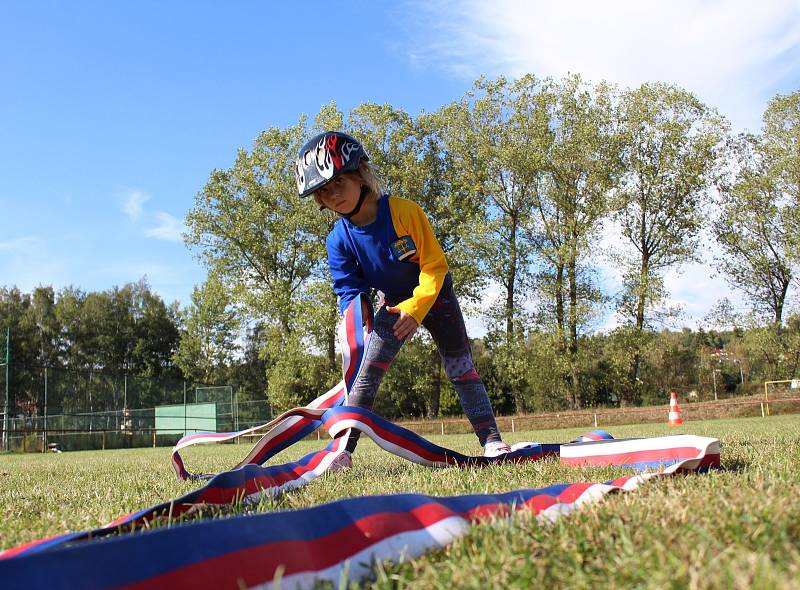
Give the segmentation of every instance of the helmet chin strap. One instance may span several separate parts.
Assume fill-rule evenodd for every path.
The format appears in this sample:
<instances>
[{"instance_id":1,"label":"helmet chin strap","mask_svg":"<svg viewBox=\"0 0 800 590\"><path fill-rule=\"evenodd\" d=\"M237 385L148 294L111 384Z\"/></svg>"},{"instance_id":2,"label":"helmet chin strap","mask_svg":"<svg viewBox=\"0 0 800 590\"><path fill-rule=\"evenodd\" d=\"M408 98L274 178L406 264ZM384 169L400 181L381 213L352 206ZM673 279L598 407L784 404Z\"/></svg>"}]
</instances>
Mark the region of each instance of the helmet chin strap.
<instances>
[{"instance_id":1,"label":"helmet chin strap","mask_svg":"<svg viewBox=\"0 0 800 590\"><path fill-rule=\"evenodd\" d=\"M349 219L353 216L357 214L360 210L365 199L369 192L369 188L362 184L360 195L357 203L353 209L349 213L343 214L337 212L340 216Z\"/></svg>"}]
</instances>

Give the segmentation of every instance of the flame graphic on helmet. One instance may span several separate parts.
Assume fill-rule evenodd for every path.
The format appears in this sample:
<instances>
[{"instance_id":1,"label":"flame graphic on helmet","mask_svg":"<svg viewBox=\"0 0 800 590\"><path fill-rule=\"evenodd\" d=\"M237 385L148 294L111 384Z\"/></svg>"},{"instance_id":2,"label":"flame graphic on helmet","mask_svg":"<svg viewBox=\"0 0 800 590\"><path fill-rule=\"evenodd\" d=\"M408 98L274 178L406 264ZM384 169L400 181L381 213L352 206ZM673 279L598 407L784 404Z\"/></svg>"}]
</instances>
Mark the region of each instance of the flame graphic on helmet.
<instances>
[{"instance_id":1,"label":"flame graphic on helmet","mask_svg":"<svg viewBox=\"0 0 800 590\"><path fill-rule=\"evenodd\" d=\"M295 162L295 172L297 188L299 193L302 193L305 189L306 182L305 175L305 168L304 157L298 157ZM307 155L307 151L305 155L303 156Z\"/></svg>"},{"instance_id":2,"label":"flame graphic on helmet","mask_svg":"<svg viewBox=\"0 0 800 590\"><path fill-rule=\"evenodd\" d=\"M330 135L321 139L316 148L316 161L317 169L321 176L326 179L330 179L335 171L340 170L350 161L351 155L359 149L359 144L354 142L340 143L341 138L336 135Z\"/></svg>"},{"instance_id":3,"label":"flame graphic on helmet","mask_svg":"<svg viewBox=\"0 0 800 590\"><path fill-rule=\"evenodd\" d=\"M359 149L360 145L357 143L352 142L348 142L342 146L341 150L342 158L344 163L348 162L352 153L357 151Z\"/></svg>"},{"instance_id":4,"label":"flame graphic on helmet","mask_svg":"<svg viewBox=\"0 0 800 590\"><path fill-rule=\"evenodd\" d=\"M331 135L325 138L325 147L331 159L336 170L343 168L344 163L342 156L337 148L339 137L336 135Z\"/></svg>"},{"instance_id":5,"label":"flame graphic on helmet","mask_svg":"<svg viewBox=\"0 0 800 590\"><path fill-rule=\"evenodd\" d=\"M324 136L315 147L315 162L317 170L321 176L327 180L331 178L335 169L333 163L330 151L328 149L326 139Z\"/></svg>"}]
</instances>

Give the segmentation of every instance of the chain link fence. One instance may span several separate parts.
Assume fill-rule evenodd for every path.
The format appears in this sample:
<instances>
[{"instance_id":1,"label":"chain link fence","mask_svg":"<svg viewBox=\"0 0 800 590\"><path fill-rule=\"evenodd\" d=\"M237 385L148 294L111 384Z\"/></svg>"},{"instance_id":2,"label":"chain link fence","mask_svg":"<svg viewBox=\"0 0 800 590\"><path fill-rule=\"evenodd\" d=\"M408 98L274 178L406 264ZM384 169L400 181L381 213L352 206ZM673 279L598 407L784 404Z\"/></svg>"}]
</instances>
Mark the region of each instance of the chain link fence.
<instances>
[{"instance_id":1,"label":"chain link fence","mask_svg":"<svg viewBox=\"0 0 800 590\"><path fill-rule=\"evenodd\" d=\"M243 429L266 422L273 416L267 400L238 401L239 393L228 385L210 385L185 381L112 374L102 372L44 368L26 372L23 379L17 379L4 436L5 448L10 451L75 450L170 445L186 434L201 431L227 432Z\"/></svg>"}]
</instances>

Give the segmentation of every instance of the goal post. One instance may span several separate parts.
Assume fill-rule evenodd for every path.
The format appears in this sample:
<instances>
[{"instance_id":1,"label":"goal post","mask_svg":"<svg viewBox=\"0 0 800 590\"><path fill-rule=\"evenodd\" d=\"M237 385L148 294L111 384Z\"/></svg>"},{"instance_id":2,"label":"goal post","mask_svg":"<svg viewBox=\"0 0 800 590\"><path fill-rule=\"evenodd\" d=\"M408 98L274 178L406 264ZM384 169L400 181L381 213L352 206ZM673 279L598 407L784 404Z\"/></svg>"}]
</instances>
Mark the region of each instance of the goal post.
<instances>
[{"instance_id":1,"label":"goal post","mask_svg":"<svg viewBox=\"0 0 800 590\"><path fill-rule=\"evenodd\" d=\"M766 414L769 415L769 404L771 398L774 402L782 397L791 397L800 393L800 379L786 379L782 380L764 381L764 399Z\"/></svg>"}]
</instances>

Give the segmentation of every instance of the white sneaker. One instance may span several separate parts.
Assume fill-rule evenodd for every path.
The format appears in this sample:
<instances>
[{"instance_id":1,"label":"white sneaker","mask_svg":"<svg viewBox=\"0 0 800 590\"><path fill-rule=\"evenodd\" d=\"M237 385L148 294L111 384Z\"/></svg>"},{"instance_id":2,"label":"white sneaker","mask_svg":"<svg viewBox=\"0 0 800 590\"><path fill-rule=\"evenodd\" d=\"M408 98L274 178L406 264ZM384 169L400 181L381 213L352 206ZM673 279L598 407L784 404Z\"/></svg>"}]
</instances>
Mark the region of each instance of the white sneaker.
<instances>
[{"instance_id":1,"label":"white sneaker","mask_svg":"<svg viewBox=\"0 0 800 590\"><path fill-rule=\"evenodd\" d=\"M503 441L489 441L484 446L484 457L496 457L511 452L511 447Z\"/></svg>"}]
</instances>

